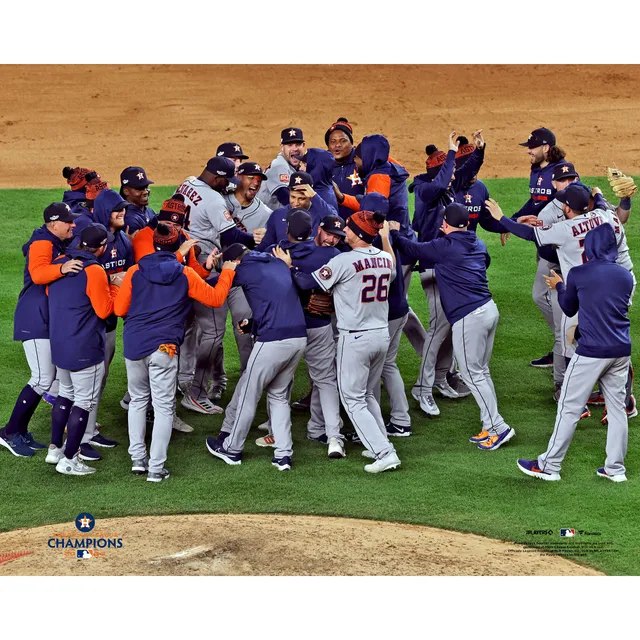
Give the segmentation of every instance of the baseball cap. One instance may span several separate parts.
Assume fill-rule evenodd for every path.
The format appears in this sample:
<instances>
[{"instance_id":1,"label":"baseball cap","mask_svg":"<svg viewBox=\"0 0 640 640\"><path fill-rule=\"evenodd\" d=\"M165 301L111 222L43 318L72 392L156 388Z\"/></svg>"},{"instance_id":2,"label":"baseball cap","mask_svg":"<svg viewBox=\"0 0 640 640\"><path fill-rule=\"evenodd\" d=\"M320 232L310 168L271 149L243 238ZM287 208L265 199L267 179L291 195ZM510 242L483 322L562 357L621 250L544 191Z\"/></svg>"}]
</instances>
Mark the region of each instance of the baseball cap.
<instances>
[{"instance_id":1,"label":"baseball cap","mask_svg":"<svg viewBox=\"0 0 640 640\"><path fill-rule=\"evenodd\" d=\"M302 241L307 240L311 234L313 226L312 219L308 212L302 209L294 208L289 211L287 215L287 231L295 240Z\"/></svg>"},{"instance_id":2,"label":"baseball cap","mask_svg":"<svg viewBox=\"0 0 640 640\"><path fill-rule=\"evenodd\" d=\"M346 237L346 233L344 232L345 224L344 220L337 215L332 215L325 216L319 225L325 232L338 236L342 238Z\"/></svg>"},{"instance_id":3,"label":"baseball cap","mask_svg":"<svg viewBox=\"0 0 640 640\"><path fill-rule=\"evenodd\" d=\"M302 130L296 127L292 127L287 129L282 130L281 135L281 144L284 144L305 142Z\"/></svg>"},{"instance_id":4,"label":"baseball cap","mask_svg":"<svg viewBox=\"0 0 640 640\"><path fill-rule=\"evenodd\" d=\"M129 166L122 171L120 177L121 185L131 187L135 189L142 189L155 182L148 179L145 171L142 167L134 166Z\"/></svg>"},{"instance_id":5,"label":"baseball cap","mask_svg":"<svg viewBox=\"0 0 640 640\"><path fill-rule=\"evenodd\" d=\"M66 203L54 202L45 208L44 213L44 221L47 223L56 221L71 222L75 221L80 215L72 212L70 208Z\"/></svg>"},{"instance_id":6,"label":"baseball cap","mask_svg":"<svg viewBox=\"0 0 640 640\"><path fill-rule=\"evenodd\" d=\"M560 202L565 204L571 209L579 213L585 213L589 210L590 192L584 185L574 184L570 184L564 189L556 193L555 198Z\"/></svg>"},{"instance_id":7,"label":"baseball cap","mask_svg":"<svg viewBox=\"0 0 640 640\"><path fill-rule=\"evenodd\" d=\"M360 200L360 211L368 211L382 213L386 217L389 212L389 200L380 193L372 192L364 195Z\"/></svg>"},{"instance_id":8,"label":"baseball cap","mask_svg":"<svg viewBox=\"0 0 640 640\"><path fill-rule=\"evenodd\" d=\"M236 260L245 252L250 250L243 244L239 243L234 243L225 249L222 255L223 262Z\"/></svg>"},{"instance_id":9,"label":"baseball cap","mask_svg":"<svg viewBox=\"0 0 640 640\"><path fill-rule=\"evenodd\" d=\"M240 183L235 176L235 165L232 160L223 156L215 156L209 160L206 165L206 170L215 175L226 178L230 182L236 184Z\"/></svg>"},{"instance_id":10,"label":"baseball cap","mask_svg":"<svg viewBox=\"0 0 640 640\"><path fill-rule=\"evenodd\" d=\"M238 175L259 176L264 180L268 179L266 175L259 164L254 162L243 162L238 168L237 173Z\"/></svg>"},{"instance_id":11,"label":"baseball cap","mask_svg":"<svg viewBox=\"0 0 640 640\"><path fill-rule=\"evenodd\" d=\"M468 225L469 219L469 213L466 207L459 203L454 202L449 204L445 209L444 214L444 219L450 226L458 228L464 228Z\"/></svg>"},{"instance_id":12,"label":"baseball cap","mask_svg":"<svg viewBox=\"0 0 640 640\"><path fill-rule=\"evenodd\" d=\"M289 184L289 189L291 189L305 185L313 186L313 179L309 173L300 171L296 171L291 174Z\"/></svg>"},{"instance_id":13,"label":"baseball cap","mask_svg":"<svg viewBox=\"0 0 640 640\"><path fill-rule=\"evenodd\" d=\"M92 223L83 229L80 235L80 243L85 247L93 249L97 249L107 244L109 234L105 226L98 223Z\"/></svg>"},{"instance_id":14,"label":"baseball cap","mask_svg":"<svg viewBox=\"0 0 640 640\"><path fill-rule=\"evenodd\" d=\"M554 181L570 178L579 178L579 175L575 169L573 163L564 161L557 164L554 169L552 177Z\"/></svg>"},{"instance_id":15,"label":"baseball cap","mask_svg":"<svg viewBox=\"0 0 640 640\"><path fill-rule=\"evenodd\" d=\"M219 145L216 152L216 156L222 156L227 158L231 158L248 159L248 156L243 154L242 147L238 143L232 142L226 142Z\"/></svg>"},{"instance_id":16,"label":"baseball cap","mask_svg":"<svg viewBox=\"0 0 640 640\"><path fill-rule=\"evenodd\" d=\"M554 133L548 129L543 127L533 130L526 142L520 144L520 146L524 146L530 148L535 148L545 144L552 145L556 145L556 139Z\"/></svg>"}]
</instances>

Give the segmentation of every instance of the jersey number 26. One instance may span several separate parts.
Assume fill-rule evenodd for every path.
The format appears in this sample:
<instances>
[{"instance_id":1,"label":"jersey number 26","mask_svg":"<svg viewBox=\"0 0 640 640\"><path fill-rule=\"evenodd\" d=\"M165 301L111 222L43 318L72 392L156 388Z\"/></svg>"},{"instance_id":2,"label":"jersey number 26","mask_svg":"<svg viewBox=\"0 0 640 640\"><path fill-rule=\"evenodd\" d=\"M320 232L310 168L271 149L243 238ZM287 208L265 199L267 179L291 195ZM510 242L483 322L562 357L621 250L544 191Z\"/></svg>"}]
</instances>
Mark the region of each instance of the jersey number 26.
<instances>
[{"instance_id":1,"label":"jersey number 26","mask_svg":"<svg viewBox=\"0 0 640 640\"><path fill-rule=\"evenodd\" d=\"M374 274L366 274L362 276L362 282L364 286L361 293L361 303L368 303L376 301L383 302L387 301L388 295L388 286L390 275L388 274L384 274L378 277Z\"/></svg>"}]
</instances>

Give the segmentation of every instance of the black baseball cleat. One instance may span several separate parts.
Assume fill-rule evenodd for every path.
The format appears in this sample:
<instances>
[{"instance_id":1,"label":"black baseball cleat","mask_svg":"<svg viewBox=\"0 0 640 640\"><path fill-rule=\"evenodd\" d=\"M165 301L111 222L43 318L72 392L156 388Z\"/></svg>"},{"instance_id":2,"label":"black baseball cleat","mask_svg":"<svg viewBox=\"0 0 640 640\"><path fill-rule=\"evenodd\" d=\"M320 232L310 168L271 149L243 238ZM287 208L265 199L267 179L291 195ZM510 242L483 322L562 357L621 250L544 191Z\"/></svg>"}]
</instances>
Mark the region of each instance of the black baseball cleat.
<instances>
[{"instance_id":1,"label":"black baseball cleat","mask_svg":"<svg viewBox=\"0 0 640 640\"><path fill-rule=\"evenodd\" d=\"M530 366L540 368L549 368L553 366L553 352L550 352L543 357L530 361Z\"/></svg>"},{"instance_id":2,"label":"black baseball cleat","mask_svg":"<svg viewBox=\"0 0 640 640\"><path fill-rule=\"evenodd\" d=\"M311 392L311 388L308 393L304 396L295 401L291 404L291 408L297 411L310 411L311 397L312 390Z\"/></svg>"},{"instance_id":3,"label":"black baseball cleat","mask_svg":"<svg viewBox=\"0 0 640 640\"><path fill-rule=\"evenodd\" d=\"M411 426L402 426L389 422L386 426L387 436L407 437L412 434Z\"/></svg>"}]
</instances>

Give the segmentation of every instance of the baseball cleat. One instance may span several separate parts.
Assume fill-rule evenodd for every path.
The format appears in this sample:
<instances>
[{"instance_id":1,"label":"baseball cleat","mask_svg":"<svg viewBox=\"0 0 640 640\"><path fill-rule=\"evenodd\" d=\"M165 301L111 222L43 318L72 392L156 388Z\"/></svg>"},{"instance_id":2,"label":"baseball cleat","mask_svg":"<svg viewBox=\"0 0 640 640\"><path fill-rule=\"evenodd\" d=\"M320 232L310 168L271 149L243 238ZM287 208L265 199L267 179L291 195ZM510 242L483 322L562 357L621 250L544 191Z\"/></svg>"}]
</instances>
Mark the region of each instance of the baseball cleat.
<instances>
[{"instance_id":1,"label":"baseball cleat","mask_svg":"<svg viewBox=\"0 0 640 640\"><path fill-rule=\"evenodd\" d=\"M362 444L360 439L356 431L349 431L344 434L344 438L348 441L357 444Z\"/></svg>"},{"instance_id":2,"label":"baseball cleat","mask_svg":"<svg viewBox=\"0 0 640 640\"><path fill-rule=\"evenodd\" d=\"M287 471L291 470L292 466L291 457L285 456L281 458L273 458L271 464L275 467L280 471Z\"/></svg>"},{"instance_id":3,"label":"baseball cleat","mask_svg":"<svg viewBox=\"0 0 640 640\"><path fill-rule=\"evenodd\" d=\"M138 460L132 460L132 464L131 471L136 474L141 475L148 472L148 468L149 458L145 456L145 458Z\"/></svg>"},{"instance_id":4,"label":"baseball cleat","mask_svg":"<svg viewBox=\"0 0 640 640\"><path fill-rule=\"evenodd\" d=\"M64 455L64 450L62 447L58 448L54 444L50 444L48 448L47 456L45 458L45 462L49 464L57 464Z\"/></svg>"},{"instance_id":5,"label":"baseball cleat","mask_svg":"<svg viewBox=\"0 0 640 640\"><path fill-rule=\"evenodd\" d=\"M215 415L223 413L223 409L220 407L214 404L207 398L197 399L190 395L187 395L182 398L181 405L186 409L208 415Z\"/></svg>"},{"instance_id":6,"label":"baseball cleat","mask_svg":"<svg viewBox=\"0 0 640 640\"><path fill-rule=\"evenodd\" d=\"M628 403L625 408L626 410L628 420L635 417L638 415L638 410L636 401L635 396L631 395Z\"/></svg>"},{"instance_id":7,"label":"baseball cleat","mask_svg":"<svg viewBox=\"0 0 640 640\"><path fill-rule=\"evenodd\" d=\"M561 480L560 474L555 472L550 472L542 471L538 466L537 460L517 459L517 465L518 469L527 475L547 481L557 481Z\"/></svg>"},{"instance_id":8,"label":"baseball cleat","mask_svg":"<svg viewBox=\"0 0 640 640\"><path fill-rule=\"evenodd\" d=\"M516 434L515 430L509 427L499 435L494 435L481 442L478 443L477 447L482 450L495 450L513 438Z\"/></svg>"},{"instance_id":9,"label":"baseball cleat","mask_svg":"<svg viewBox=\"0 0 640 640\"><path fill-rule=\"evenodd\" d=\"M434 383L434 387L433 388L438 390L442 396L452 399L456 399L460 398L459 394L452 388L446 380L444 381Z\"/></svg>"},{"instance_id":10,"label":"baseball cleat","mask_svg":"<svg viewBox=\"0 0 640 640\"><path fill-rule=\"evenodd\" d=\"M328 439L326 435L322 434L318 436L312 436L308 434L307 435L307 439L311 441L317 442L325 445L328 444Z\"/></svg>"},{"instance_id":11,"label":"baseball cleat","mask_svg":"<svg viewBox=\"0 0 640 640\"><path fill-rule=\"evenodd\" d=\"M598 469L596 473L598 477L603 477L610 480L610 481L618 483L627 481L626 475L624 473L620 474L611 475L606 473L605 467Z\"/></svg>"},{"instance_id":12,"label":"baseball cleat","mask_svg":"<svg viewBox=\"0 0 640 640\"><path fill-rule=\"evenodd\" d=\"M411 426L402 426L389 422L386 426L386 431L388 436L393 437L406 437L411 436L412 433Z\"/></svg>"},{"instance_id":13,"label":"baseball cleat","mask_svg":"<svg viewBox=\"0 0 640 640\"><path fill-rule=\"evenodd\" d=\"M605 404L605 400L603 394L599 391L595 391L591 393L586 405L597 406L601 406Z\"/></svg>"},{"instance_id":14,"label":"baseball cleat","mask_svg":"<svg viewBox=\"0 0 640 640\"><path fill-rule=\"evenodd\" d=\"M467 385L464 382L459 374L455 373L456 374L447 374L447 381L450 387L454 389L460 398L466 397L472 394Z\"/></svg>"},{"instance_id":15,"label":"baseball cleat","mask_svg":"<svg viewBox=\"0 0 640 640\"><path fill-rule=\"evenodd\" d=\"M255 445L262 447L275 447L275 439L271 433L265 436L255 440Z\"/></svg>"},{"instance_id":16,"label":"baseball cleat","mask_svg":"<svg viewBox=\"0 0 640 640\"><path fill-rule=\"evenodd\" d=\"M549 368L553 366L553 352L550 352L543 357L530 361L530 366L538 368Z\"/></svg>"},{"instance_id":17,"label":"baseball cleat","mask_svg":"<svg viewBox=\"0 0 640 640\"><path fill-rule=\"evenodd\" d=\"M48 404L52 406L54 406L57 399L57 396L45 392L42 396L42 400Z\"/></svg>"},{"instance_id":18,"label":"baseball cleat","mask_svg":"<svg viewBox=\"0 0 640 640\"><path fill-rule=\"evenodd\" d=\"M340 438L332 437L328 441L328 457L331 459L337 459L346 457L345 447L343 442Z\"/></svg>"},{"instance_id":19,"label":"baseball cleat","mask_svg":"<svg viewBox=\"0 0 640 640\"><path fill-rule=\"evenodd\" d=\"M165 468L163 468L158 472L148 472L147 479L148 482L160 483L164 480L169 479L170 475L169 471Z\"/></svg>"},{"instance_id":20,"label":"baseball cleat","mask_svg":"<svg viewBox=\"0 0 640 640\"><path fill-rule=\"evenodd\" d=\"M41 443L36 441L34 437L32 432L28 431L26 434L22 434L25 442L32 450L37 450L48 449L47 445Z\"/></svg>"},{"instance_id":21,"label":"baseball cleat","mask_svg":"<svg viewBox=\"0 0 640 640\"><path fill-rule=\"evenodd\" d=\"M19 433L9 436L4 434L4 428L0 432L0 444L8 449L14 455L18 457L30 457L34 455L35 451L27 444L23 435Z\"/></svg>"},{"instance_id":22,"label":"baseball cleat","mask_svg":"<svg viewBox=\"0 0 640 640\"><path fill-rule=\"evenodd\" d=\"M393 470L397 468L401 465L401 461L395 452L391 452L381 459L377 459L370 464L364 466L364 470L369 473L379 473L390 470Z\"/></svg>"},{"instance_id":23,"label":"baseball cleat","mask_svg":"<svg viewBox=\"0 0 640 640\"><path fill-rule=\"evenodd\" d=\"M484 430L483 430L475 436L471 436L469 439L470 442L475 443L483 442L487 440L490 436L490 433Z\"/></svg>"},{"instance_id":24,"label":"baseball cleat","mask_svg":"<svg viewBox=\"0 0 640 640\"><path fill-rule=\"evenodd\" d=\"M93 446L101 447L106 448L112 448L118 445L115 440L110 439L99 433L97 433L89 440L89 444Z\"/></svg>"},{"instance_id":25,"label":"baseball cleat","mask_svg":"<svg viewBox=\"0 0 640 640\"><path fill-rule=\"evenodd\" d=\"M194 431L194 428L183 421L176 415L174 414L173 418L172 429L184 433L190 433Z\"/></svg>"},{"instance_id":26,"label":"baseball cleat","mask_svg":"<svg viewBox=\"0 0 640 640\"><path fill-rule=\"evenodd\" d=\"M362 457L373 460L377 459L376 458L375 454L365 448L361 453Z\"/></svg>"},{"instance_id":27,"label":"baseball cleat","mask_svg":"<svg viewBox=\"0 0 640 640\"><path fill-rule=\"evenodd\" d=\"M223 395L226 390L223 386L216 386L211 387L207 395L210 401L214 403L219 402Z\"/></svg>"},{"instance_id":28,"label":"baseball cleat","mask_svg":"<svg viewBox=\"0 0 640 640\"><path fill-rule=\"evenodd\" d=\"M206 446L211 455L220 459L230 465L240 465L241 463L242 454L234 454L225 449L222 443L217 438L207 437L206 442Z\"/></svg>"},{"instance_id":29,"label":"baseball cleat","mask_svg":"<svg viewBox=\"0 0 640 640\"><path fill-rule=\"evenodd\" d=\"M270 420L267 420L267 421L260 424L257 428L258 430L270 432L271 430Z\"/></svg>"},{"instance_id":30,"label":"baseball cleat","mask_svg":"<svg viewBox=\"0 0 640 640\"><path fill-rule=\"evenodd\" d=\"M95 468L88 466L76 455L70 460L63 456L56 465L56 471L62 474L67 475L81 476L93 474L97 471Z\"/></svg>"},{"instance_id":31,"label":"baseball cleat","mask_svg":"<svg viewBox=\"0 0 640 640\"><path fill-rule=\"evenodd\" d=\"M184 380L180 381L179 379L177 387L178 392L182 394L183 396L185 395L189 395L190 388L191 384L191 380Z\"/></svg>"},{"instance_id":32,"label":"baseball cleat","mask_svg":"<svg viewBox=\"0 0 640 640\"><path fill-rule=\"evenodd\" d=\"M585 419L591 417L591 413L588 407L589 406L585 406L580 416L580 419Z\"/></svg>"},{"instance_id":33,"label":"baseball cleat","mask_svg":"<svg viewBox=\"0 0 640 640\"><path fill-rule=\"evenodd\" d=\"M295 401L291 404L291 408L297 411L309 411L311 402L311 395L312 391L311 390L304 396Z\"/></svg>"},{"instance_id":34,"label":"baseball cleat","mask_svg":"<svg viewBox=\"0 0 640 640\"><path fill-rule=\"evenodd\" d=\"M101 455L91 445L87 443L81 443L79 452L78 456L81 460L92 461L97 461L101 459Z\"/></svg>"},{"instance_id":35,"label":"baseball cleat","mask_svg":"<svg viewBox=\"0 0 640 640\"><path fill-rule=\"evenodd\" d=\"M437 405L434 400L433 396L429 394L423 394L419 399L419 404L422 411L428 415L432 416L436 416L440 415L440 411Z\"/></svg>"},{"instance_id":36,"label":"baseball cleat","mask_svg":"<svg viewBox=\"0 0 640 640\"><path fill-rule=\"evenodd\" d=\"M121 399L119 404L123 410L128 411L129 409L129 401L126 396Z\"/></svg>"}]
</instances>

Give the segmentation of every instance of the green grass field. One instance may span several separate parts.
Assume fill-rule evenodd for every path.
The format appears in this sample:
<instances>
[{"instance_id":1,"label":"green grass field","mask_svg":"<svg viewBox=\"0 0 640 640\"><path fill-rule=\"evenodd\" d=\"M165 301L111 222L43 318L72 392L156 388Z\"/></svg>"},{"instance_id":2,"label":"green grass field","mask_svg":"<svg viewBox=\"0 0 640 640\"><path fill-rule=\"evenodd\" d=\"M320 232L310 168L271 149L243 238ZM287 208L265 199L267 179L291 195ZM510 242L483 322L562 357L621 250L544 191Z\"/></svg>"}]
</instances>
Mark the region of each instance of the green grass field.
<instances>
[{"instance_id":1,"label":"green grass field","mask_svg":"<svg viewBox=\"0 0 640 640\"><path fill-rule=\"evenodd\" d=\"M491 368L502 414L518 434L507 446L494 452L480 452L467 438L479 431L479 411L472 397L456 401L437 399L442 415L427 420L409 395L415 435L394 441L403 463L399 471L375 476L364 473L359 448L351 447L345 460L329 461L324 447L305 439L306 414L293 413L295 467L291 473L279 473L270 465L271 451L257 447L253 442L262 432L252 431L241 467L230 467L210 456L204 445L205 435L216 434L223 418L190 413L178 406L179 415L195 427L195 434L173 433L167 464L173 475L168 482L154 486L130 472L126 414L118 404L127 386L120 340L99 417L105 434L120 441L117 448L104 451L98 474L82 479L64 477L44 462L44 452L29 460L13 457L4 448L0 452L0 531L73 520L80 511L89 511L98 518L133 515L224 512L318 514L415 523L468 532L530 545L545 541L565 544L564 555L613 575L639 575L637 506L640 502L639 419L631 420L627 463L629 482L617 485L596 477L595 470L604 463L605 428L600 425L601 410L596 409L590 419L581 421L562 471L562 483L545 483L524 476L516 469L516 457L531 458L544 451L554 423L556 408L550 371L531 368L528 361L550 351L553 337L530 296L536 262L534 245L513 237L503 248L498 236L479 231L491 252L490 285L501 315ZM62 190L1 190L0 195L0 338L3 342L0 374L1 425L8 419L17 394L30 376L21 346L12 341L13 313L22 281L24 262L20 247L40 223L43 207L61 197ZM527 197L527 179L485 180L490 191L509 215ZM403 337L398 362L409 393L418 371L419 359ZM42 402L30 426L39 441L49 442L50 406ZM232 333L228 330L225 344L230 387L222 402L227 404L239 372ZM427 304L416 275L411 285L410 302L426 326ZM640 247L638 214L634 212L626 228L632 253ZM561 526L600 533L600 537L559 538ZM156 209L173 190L168 187L153 187L152 204ZM581 542L609 542L608 552L582 552ZM295 398L306 392L307 378L301 369L293 393ZM605 179L584 180L601 187L607 197L612 196ZM553 529L553 536L530 535L527 530ZM267 418L263 401L256 416L256 425ZM640 315L636 304L632 311L632 327L637 326ZM388 413L388 403L383 391L383 413ZM640 354L636 343L633 354L636 362Z\"/></svg>"}]
</instances>

